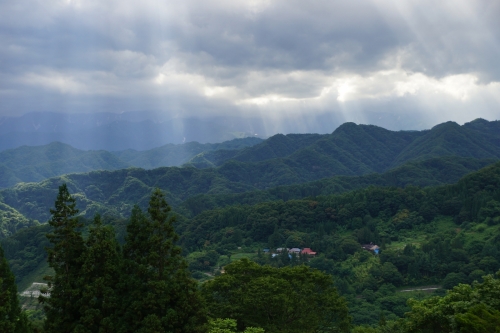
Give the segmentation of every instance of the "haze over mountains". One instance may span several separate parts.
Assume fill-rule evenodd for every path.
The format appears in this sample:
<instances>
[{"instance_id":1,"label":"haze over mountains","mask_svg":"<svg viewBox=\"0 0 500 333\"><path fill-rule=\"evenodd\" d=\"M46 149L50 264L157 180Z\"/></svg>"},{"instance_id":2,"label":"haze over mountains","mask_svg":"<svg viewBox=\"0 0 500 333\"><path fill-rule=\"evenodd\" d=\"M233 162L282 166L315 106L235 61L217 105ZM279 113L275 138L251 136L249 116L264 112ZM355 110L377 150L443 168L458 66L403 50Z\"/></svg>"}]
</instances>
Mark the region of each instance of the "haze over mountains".
<instances>
[{"instance_id":1,"label":"haze over mountains","mask_svg":"<svg viewBox=\"0 0 500 333\"><path fill-rule=\"evenodd\" d=\"M20 182L31 182L65 174L101 170L116 170L132 167L148 169L184 165L198 168L221 167L217 172L222 173L236 181L253 179L250 183L256 188L285 185L339 175L361 175L373 172L383 172L412 160L419 160L442 156L456 156L483 159L500 159L500 121L490 122L479 119L461 126L452 122L443 123L425 131L390 131L376 126L345 123L330 134L277 134L264 141L258 138L235 139L215 144L201 144L197 142L176 145L170 144L144 151L129 149L121 151L83 151L61 143L52 143L44 146L24 147L0 152L0 188L8 187Z\"/></svg>"},{"instance_id":2,"label":"haze over mountains","mask_svg":"<svg viewBox=\"0 0 500 333\"><path fill-rule=\"evenodd\" d=\"M0 191L3 215L17 218L15 230L36 220L46 221L59 185L65 182L78 199L79 208L83 215L90 216L97 212L126 217L134 204L145 205L153 188L158 187L166 191L168 202L188 216L222 205L299 198L304 196L337 193L373 185L381 186L436 185L455 182L464 175L496 161L500 158L500 121L490 122L479 119L461 126L450 121L425 131L391 131L370 125L343 124L331 134L302 134L276 135L264 141L255 138L239 139L217 144L190 143L182 145L168 145L148 151L127 150L119 152L83 151L58 143L40 147L27 147L1 152L4 184L26 177L51 178L38 183L25 183ZM157 167L175 163L184 167ZM69 172L89 172L81 174L65 174ZM149 170L125 167L138 166Z\"/></svg>"},{"instance_id":3,"label":"haze over mountains","mask_svg":"<svg viewBox=\"0 0 500 333\"><path fill-rule=\"evenodd\" d=\"M221 143L213 144L201 144L197 142L192 142L184 144L170 144L146 151L127 150L114 152L110 152L102 150L92 151L84 151L59 142L55 142L42 146L25 146L0 152L0 188L12 186L20 182L36 182L47 178L70 173L87 172L97 170L115 170L127 168L133 166L148 169L164 166L179 166L187 162L194 156L202 152L217 149L237 149L262 142L261 139L251 137L242 139L235 139Z\"/></svg>"},{"instance_id":4,"label":"haze over mountains","mask_svg":"<svg viewBox=\"0 0 500 333\"><path fill-rule=\"evenodd\" d=\"M90 150L108 150L113 151L131 149L146 150L158 147L169 143L176 144L194 141L202 143L210 143L226 141L236 138L261 136L266 132L262 120L256 118L224 117L213 117L209 119L197 118L170 118L156 112L143 112L118 113L104 112L88 114L69 114L49 112L38 112L28 113L18 117L0 117L0 150L15 148L24 145L44 145L55 141L65 143L79 149Z\"/></svg>"}]
</instances>

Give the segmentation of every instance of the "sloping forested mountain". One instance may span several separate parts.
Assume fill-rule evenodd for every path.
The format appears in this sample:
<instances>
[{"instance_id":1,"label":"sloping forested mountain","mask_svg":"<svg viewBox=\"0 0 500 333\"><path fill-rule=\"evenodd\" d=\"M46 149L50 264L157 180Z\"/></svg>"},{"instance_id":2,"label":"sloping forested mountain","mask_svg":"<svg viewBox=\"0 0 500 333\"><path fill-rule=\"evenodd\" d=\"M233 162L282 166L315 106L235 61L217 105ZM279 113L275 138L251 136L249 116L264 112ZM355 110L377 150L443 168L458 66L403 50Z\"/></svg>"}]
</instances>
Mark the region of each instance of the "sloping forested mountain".
<instances>
[{"instance_id":1,"label":"sloping forested mountain","mask_svg":"<svg viewBox=\"0 0 500 333\"><path fill-rule=\"evenodd\" d=\"M382 172L411 160L424 159L440 156L456 156L480 158L500 158L500 121L489 122L482 119L478 119L462 126L452 122L443 123L425 131L391 131L372 125L357 125L353 123L346 123L337 128L331 135L304 136L298 135L276 135L257 145L229 154L218 152L196 156L190 162L193 166L200 167L220 166L229 160L245 162L259 162L279 158L283 159L282 163L291 167L302 173L310 173L309 179L328 177L336 174L353 175L364 174L370 172Z\"/></svg>"},{"instance_id":2,"label":"sloping forested mountain","mask_svg":"<svg viewBox=\"0 0 500 333\"><path fill-rule=\"evenodd\" d=\"M228 151L223 149L200 154L192 158L188 164L200 168L219 166L230 159L242 162L257 162L277 158L285 157L300 149L307 147L326 135L314 134L290 134L286 135L280 134L276 134L260 144L237 151L235 150Z\"/></svg>"},{"instance_id":3,"label":"sloping forested mountain","mask_svg":"<svg viewBox=\"0 0 500 333\"><path fill-rule=\"evenodd\" d=\"M209 143L203 144L196 142L190 142L183 144L169 144L156 148L144 151L128 150L114 152L112 153L131 166L147 169L150 169L167 166L179 166L186 163L195 156L201 153L215 153L219 151L234 153L243 148L252 146L262 142L262 139L254 137L235 139L229 141L225 141L221 143Z\"/></svg>"},{"instance_id":4,"label":"sloping forested mountain","mask_svg":"<svg viewBox=\"0 0 500 333\"><path fill-rule=\"evenodd\" d=\"M477 120L462 126L452 123L441 124L428 131L416 132L395 132L372 126L347 123L341 126L330 135L278 135L257 144L259 140L251 138L210 145L191 144L184 147L166 146L150 152L125 151L117 154L130 163L140 163L144 166L166 163L165 156L176 155L181 159L202 149L218 149L225 154L230 151L233 156L218 167L201 169L190 167L172 167L147 170L134 168L111 171L97 171L84 174L72 174L49 179L39 183L19 184L15 187L0 191L0 201L29 220L46 221L58 187L61 183L66 182L71 190L77 197L81 212L88 217L99 211L118 216L126 216L134 204L145 205L152 188L158 187L166 191L168 202L189 216L198 214L202 210L235 203L253 203L268 200L297 198L312 195L338 193L370 185L387 186L404 186L408 184L426 186L453 182L468 172L474 171L500 158L500 122ZM86 166L82 161L75 157L75 164ZM348 178L338 176L363 176L368 176ZM50 158L42 154L41 160ZM369 174L388 172L382 175ZM274 189L280 186L290 187Z\"/></svg>"},{"instance_id":5,"label":"sloping forested mountain","mask_svg":"<svg viewBox=\"0 0 500 333\"><path fill-rule=\"evenodd\" d=\"M336 176L306 183L274 187L269 189L230 194L201 194L185 200L178 208L179 212L189 217L195 216L203 211L232 205L245 204L253 205L261 202L282 200L286 201L296 199L342 193L371 186L389 186L402 188L408 185L424 187L455 183L464 175L482 168L497 161L497 159L478 159L447 156L410 162L381 174L373 173L362 176Z\"/></svg>"},{"instance_id":6,"label":"sloping forested mountain","mask_svg":"<svg viewBox=\"0 0 500 333\"><path fill-rule=\"evenodd\" d=\"M479 160L450 157L443 157L406 165L381 175L377 174L362 176L339 176L310 183L292 185L263 191L252 182L259 176L259 170L254 171L246 182L244 176L239 174L236 182L226 169L219 168L205 169L171 167L148 170L133 168L111 171L99 171L83 174L74 174L53 178L37 183L19 184L13 188L0 191L0 201L25 219L17 224L17 230L32 220L47 221L59 185L65 183L77 199L79 211L85 216L91 217L97 212L115 216L128 216L134 204L145 207L151 192L156 186L165 191L169 203L187 216L195 215L206 209L235 204L256 203L271 200L288 200L323 194L340 193L372 185L383 186L430 185L450 183L456 181L465 174L479 169L495 160ZM268 176L272 179L273 171ZM248 173L252 170L249 166Z\"/></svg>"},{"instance_id":7,"label":"sloping forested mountain","mask_svg":"<svg viewBox=\"0 0 500 333\"><path fill-rule=\"evenodd\" d=\"M451 155L458 156L480 158L496 158L500 157L500 121L489 122L482 119L478 119L472 122L460 126L453 122L449 122L438 125L424 135L416 139L402 151L394 161L392 165L398 165L409 160L420 159L437 156Z\"/></svg>"},{"instance_id":8,"label":"sloping forested mountain","mask_svg":"<svg viewBox=\"0 0 500 333\"><path fill-rule=\"evenodd\" d=\"M425 159L441 156L456 156L486 159L500 157L500 122L490 122L479 119L461 126L451 122L441 124L427 131L390 131L376 126L345 123L329 135L305 134L276 135L266 140L252 137L211 144L202 144L194 142L178 145L170 144L146 151L127 150L114 152L98 151L82 151L60 143L55 143L38 147L25 147L0 152L0 188L10 187L19 182L33 182L64 174L97 170L115 170L133 166L148 169L166 166L192 166L199 168L220 167L216 172L233 182L251 184L255 188L260 189L316 180L337 175L361 175L373 172L384 172L408 161Z\"/></svg>"},{"instance_id":9,"label":"sloping forested mountain","mask_svg":"<svg viewBox=\"0 0 500 333\"><path fill-rule=\"evenodd\" d=\"M500 222L498 215L500 211L500 163L496 163L463 177L454 184L423 188L412 186L404 188L373 186L339 195L327 195L306 198L301 200L277 201L268 201L253 205L242 205L234 204L226 208L207 210L180 226L179 232L183 235L184 245L190 247L200 242L208 241L213 243L220 239L226 228L237 228L242 231L244 237L249 237L253 240L266 242L276 226L283 230L298 233L317 233L320 227L339 230L343 227L352 230L367 228L368 233L378 230L379 236L359 236L360 243L372 240L379 242L385 237L393 237L397 239L398 231L417 228L421 224L426 224L441 216L450 216L457 225L475 222L498 226ZM379 219L378 223L367 227L367 222L375 218ZM500 234L491 234L491 238L498 239ZM404 216L398 216L402 211Z\"/></svg>"},{"instance_id":10,"label":"sloping forested mountain","mask_svg":"<svg viewBox=\"0 0 500 333\"><path fill-rule=\"evenodd\" d=\"M191 158L201 152L222 149L229 152L260 143L262 139L251 137L211 144L203 144L196 142L175 145L169 144L154 149L143 151L130 150L111 152L102 150L94 151L87 151L74 148L64 143L54 142L44 146L25 146L0 152L0 188L9 187L21 182L37 182L48 178L71 173L79 173L97 170L117 170L133 166L148 169L164 166L179 166L185 163Z\"/></svg>"},{"instance_id":11,"label":"sloping forested mountain","mask_svg":"<svg viewBox=\"0 0 500 333\"><path fill-rule=\"evenodd\" d=\"M65 144L57 142L54 142L47 145L31 147L25 146L0 152L0 188L12 186L20 182L37 182L49 178L69 173L86 172L97 170L114 170L126 168L131 165L124 162L110 152L104 151L85 151L77 149Z\"/></svg>"}]
</instances>

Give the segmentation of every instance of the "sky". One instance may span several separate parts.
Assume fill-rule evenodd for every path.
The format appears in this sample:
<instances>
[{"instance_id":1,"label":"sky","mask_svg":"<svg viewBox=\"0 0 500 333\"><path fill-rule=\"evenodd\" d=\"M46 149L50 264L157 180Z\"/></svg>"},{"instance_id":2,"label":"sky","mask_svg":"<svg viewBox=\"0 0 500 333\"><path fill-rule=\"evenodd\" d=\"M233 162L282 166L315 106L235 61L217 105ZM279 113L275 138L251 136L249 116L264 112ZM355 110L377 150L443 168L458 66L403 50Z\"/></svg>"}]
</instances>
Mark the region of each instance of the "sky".
<instances>
[{"instance_id":1,"label":"sky","mask_svg":"<svg viewBox=\"0 0 500 333\"><path fill-rule=\"evenodd\" d=\"M70 113L157 111L171 118L225 116L262 118L268 123L281 124L294 123L300 131L314 131L330 121L370 123L393 129L423 129L448 120L464 123L480 117L492 121L500 117L500 0L352 0L348 1L322 0L244 0L185 0L181 1L131 0L1 0L0 8L0 116L18 116L29 112L46 111Z\"/></svg>"}]
</instances>

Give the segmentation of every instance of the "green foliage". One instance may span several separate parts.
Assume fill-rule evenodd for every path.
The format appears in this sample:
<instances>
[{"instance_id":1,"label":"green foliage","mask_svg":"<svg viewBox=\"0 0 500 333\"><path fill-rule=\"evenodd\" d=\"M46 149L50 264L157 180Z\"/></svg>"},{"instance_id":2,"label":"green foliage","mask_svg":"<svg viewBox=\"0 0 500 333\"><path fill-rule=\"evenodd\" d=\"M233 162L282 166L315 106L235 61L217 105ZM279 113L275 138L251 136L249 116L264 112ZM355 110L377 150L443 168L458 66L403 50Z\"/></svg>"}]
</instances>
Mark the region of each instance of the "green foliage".
<instances>
[{"instance_id":1,"label":"green foliage","mask_svg":"<svg viewBox=\"0 0 500 333\"><path fill-rule=\"evenodd\" d=\"M28 275L35 270L38 266L46 261L47 255L45 248L50 245L50 244L45 234L50 231L51 227L49 224L44 224L23 229L11 236L2 240L1 243L4 249L6 258L8 258L9 264L13 273L16 277L16 283L20 283L24 277Z\"/></svg>"},{"instance_id":2,"label":"green foliage","mask_svg":"<svg viewBox=\"0 0 500 333\"><path fill-rule=\"evenodd\" d=\"M211 317L222 318L230 318L236 320L240 329L244 329L248 327L260 327L270 332L314 332L321 330L346 331L350 324L346 302L336 293L331 276L309 268L305 266L287 267L278 269L267 266L261 266L243 258L225 267L225 273L202 285L202 292L207 303L207 308Z\"/></svg>"},{"instance_id":3,"label":"green foliage","mask_svg":"<svg viewBox=\"0 0 500 333\"><path fill-rule=\"evenodd\" d=\"M496 277L490 275L484 277L484 282L470 285L462 284L454 288L443 297L434 297L420 302L416 301L410 302L411 307L411 311L406 314L406 318L402 322L403 332L497 332L500 321L500 280Z\"/></svg>"},{"instance_id":4,"label":"green foliage","mask_svg":"<svg viewBox=\"0 0 500 333\"><path fill-rule=\"evenodd\" d=\"M77 212L75 199L69 194L68 187L64 184L59 187L59 191L55 204L55 208L50 210L52 217L48 224L52 227L52 232L46 235L53 247L47 248L49 266L54 270L55 276L46 277L50 297L40 295L40 301L44 304L44 308L47 318L45 325L45 332L68 332L73 330L79 322L81 315L78 303L82 298L82 289L78 281L81 276L82 258L85 248L82 236L79 230L82 226L75 216Z\"/></svg>"},{"instance_id":5,"label":"green foliage","mask_svg":"<svg viewBox=\"0 0 500 333\"><path fill-rule=\"evenodd\" d=\"M24 333L31 332L26 315L21 312L17 295L17 288L15 284L15 279L9 268L8 264L4 256L2 247L0 245L0 331L4 333Z\"/></svg>"},{"instance_id":6,"label":"green foliage","mask_svg":"<svg viewBox=\"0 0 500 333\"><path fill-rule=\"evenodd\" d=\"M18 231L24 228L39 225L38 221L35 221L28 219L15 209L7 205L0 203L0 239L8 236L13 235Z\"/></svg>"},{"instance_id":7,"label":"green foliage","mask_svg":"<svg viewBox=\"0 0 500 333\"><path fill-rule=\"evenodd\" d=\"M493 309L489 308L484 304L478 304L471 307L466 313L460 314L455 315L455 321L457 326L460 330L460 332L476 333L489 332L500 332L500 311Z\"/></svg>"},{"instance_id":8,"label":"green foliage","mask_svg":"<svg viewBox=\"0 0 500 333\"><path fill-rule=\"evenodd\" d=\"M117 292L116 287L119 282L121 273L121 255L120 250L115 238L115 233L112 227L102 225L100 216L96 215L94 219L94 223L90 230L88 238L85 243L86 247L85 251L82 256L82 265L79 277L78 282L82 291L82 296L78 301L77 305L80 309L81 317L74 332L85 333L111 332L115 330L116 322L114 317L116 310L121 302Z\"/></svg>"},{"instance_id":9,"label":"green foliage","mask_svg":"<svg viewBox=\"0 0 500 333\"><path fill-rule=\"evenodd\" d=\"M181 255L181 249L175 245L178 237L173 228L175 217L170 214L171 208L167 205L163 193L157 188L151 196L147 215L143 214L141 210L136 206L132 212L131 221L127 228L127 234L123 252L124 256L124 270L122 274L121 291L121 299L122 305L119 316L120 320L119 324L121 332L179 331L186 332L197 332L202 330L205 318L202 305L197 293L196 283L190 278L186 263Z\"/></svg>"},{"instance_id":10,"label":"green foliage","mask_svg":"<svg viewBox=\"0 0 500 333\"><path fill-rule=\"evenodd\" d=\"M217 319L209 321L209 328L208 333L236 333L237 325L236 320L227 318L225 319L217 318ZM263 333L266 331L261 328L251 327L247 327L242 333Z\"/></svg>"}]
</instances>

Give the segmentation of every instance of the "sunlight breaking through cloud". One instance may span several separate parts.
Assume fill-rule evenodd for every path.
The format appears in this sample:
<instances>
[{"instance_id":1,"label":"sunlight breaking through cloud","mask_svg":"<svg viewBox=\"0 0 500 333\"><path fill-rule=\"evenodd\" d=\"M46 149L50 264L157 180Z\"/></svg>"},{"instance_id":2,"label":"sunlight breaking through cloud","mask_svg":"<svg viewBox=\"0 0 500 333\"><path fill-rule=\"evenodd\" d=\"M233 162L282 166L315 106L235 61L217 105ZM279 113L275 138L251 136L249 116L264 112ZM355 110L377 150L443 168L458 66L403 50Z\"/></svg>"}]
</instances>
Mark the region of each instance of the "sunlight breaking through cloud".
<instances>
[{"instance_id":1,"label":"sunlight breaking through cloud","mask_svg":"<svg viewBox=\"0 0 500 333\"><path fill-rule=\"evenodd\" d=\"M316 2L255 0L243 2L220 0L201 1L189 0L183 2L148 0L139 4L133 1L53 0L47 2L6 0L0 3L0 41L4 46L0 51L0 88L4 101L0 110L0 115L16 115L39 110L64 111L58 109L62 103L71 112L115 112L151 109L175 115L208 117L225 114L246 116L252 113L281 120L290 112L308 117L327 112L358 119L371 119L370 114L391 113L398 117L419 114L425 119L433 112L445 113L453 120L483 117L498 118L500 110L498 103L500 72L497 62L500 57L500 20L499 2L458 0L440 2L403 0L385 1L334 2L322 0Z\"/></svg>"}]
</instances>

